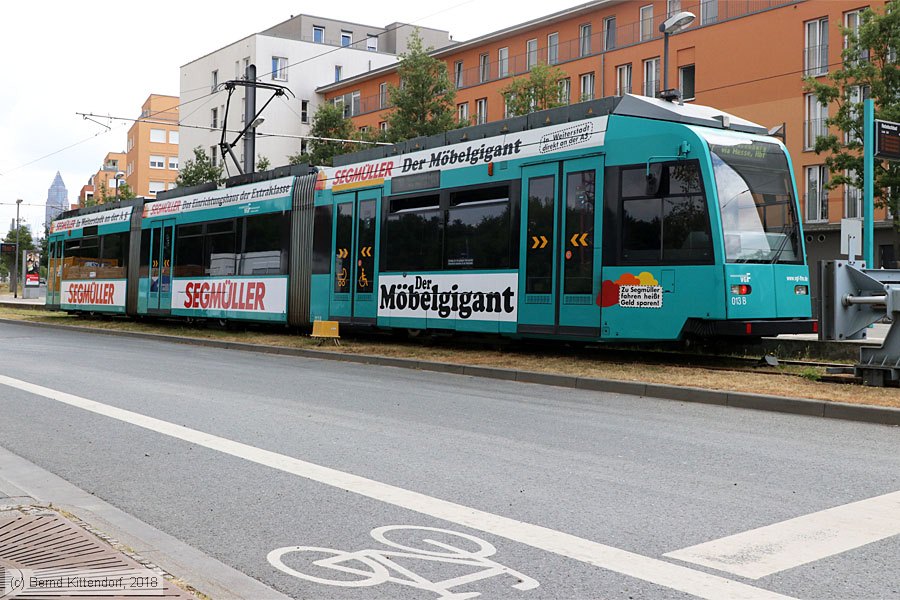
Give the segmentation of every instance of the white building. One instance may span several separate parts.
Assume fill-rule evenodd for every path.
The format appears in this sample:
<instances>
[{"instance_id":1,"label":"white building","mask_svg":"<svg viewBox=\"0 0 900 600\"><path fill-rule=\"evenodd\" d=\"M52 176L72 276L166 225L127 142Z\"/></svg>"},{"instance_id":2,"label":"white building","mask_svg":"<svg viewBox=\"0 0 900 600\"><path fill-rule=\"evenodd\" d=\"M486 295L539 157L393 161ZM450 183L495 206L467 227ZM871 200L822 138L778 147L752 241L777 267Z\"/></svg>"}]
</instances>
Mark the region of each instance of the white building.
<instances>
[{"instance_id":1,"label":"white building","mask_svg":"<svg viewBox=\"0 0 900 600\"><path fill-rule=\"evenodd\" d=\"M182 165L193 156L193 149L199 145L220 164L221 156L218 147L229 94L220 85L229 80L242 78L249 63L256 65L258 81L287 86L294 95L274 99L260 117L265 120L257 128L256 161L263 156L269 159L272 167L288 164L288 156L306 150L302 137L309 134L310 123L321 100L315 91L320 86L394 63L405 50L414 26L396 23L380 28L299 14L267 30L247 37L186 64L180 68L180 130L179 161ZM228 142L232 141L243 127L246 87L236 87L227 110ZM425 47L442 48L452 43L446 31L418 28ZM261 108L273 93L269 90L257 89L257 109ZM232 150L243 164L243 141ZM226 162L231 176L238 173L230 159Z\"/></svg>"}]
</instances>

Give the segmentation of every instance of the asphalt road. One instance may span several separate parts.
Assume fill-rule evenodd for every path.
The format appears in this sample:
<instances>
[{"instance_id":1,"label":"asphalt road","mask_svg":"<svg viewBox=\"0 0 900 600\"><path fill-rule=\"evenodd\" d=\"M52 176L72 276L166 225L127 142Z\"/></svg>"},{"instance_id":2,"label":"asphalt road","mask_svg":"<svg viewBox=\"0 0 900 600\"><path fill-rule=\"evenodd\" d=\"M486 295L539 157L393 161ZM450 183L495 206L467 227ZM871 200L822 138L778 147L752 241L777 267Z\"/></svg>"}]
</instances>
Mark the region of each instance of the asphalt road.
<instances>
[{"instance_id":1,"label":"asphalt road","mask_svg":"<svg viewBox=\"0 0 900 600\"><path fill-rule=\"evenodd\" d=\"M451 598L562 598L892 598L900 594L900 428L343 363L273 356L0 324L0 445L285 594L298 598Z\"/></svg>"}]
</instances>

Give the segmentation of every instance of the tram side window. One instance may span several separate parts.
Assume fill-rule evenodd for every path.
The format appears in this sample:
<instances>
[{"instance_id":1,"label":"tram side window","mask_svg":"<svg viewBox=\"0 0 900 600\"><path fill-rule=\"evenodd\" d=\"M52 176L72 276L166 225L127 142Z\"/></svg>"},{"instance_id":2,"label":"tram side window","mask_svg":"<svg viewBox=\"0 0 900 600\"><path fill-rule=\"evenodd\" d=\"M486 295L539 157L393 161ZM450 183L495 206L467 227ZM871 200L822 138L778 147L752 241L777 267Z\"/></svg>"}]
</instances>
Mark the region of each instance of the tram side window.
<instances>
[{"instance_id":1,"label":"tram side window","mask_svg":"<svg viewBox=\"0 0 900 600\"><path fill-rule=\"evenodd\" d=\"M389 204L389 212L385 221L385 242L381 255L383 259L381 271L412 271L437 270L441 268L442 245L442 216L439 207L439 195L431 194L424 196L405 197L390 199Z\"/></svg>"},{"instance_id":2,"label":"tram side window","mask_svg":"<svg viewBox=\"0 0 900 600\"><path fill-rule=\"evenodd\" d=\"M240 265L238 271L240 275L275 275L287 273L290 230L290 222L288 213L273 213L246 217L246 232L244 252L240 257Z\"/></svg>"},{"instance_id":3,"label":"tram side window","mask_svg":"<svg viewBox=\"0 0 900 600\"><path fill-rule=\"evenodd\" d=\"M88 279L92 277L91 272L96 278L96 272L99 265L99 237L93 236L91 237L83 237L78 239L66 240L64 249L65 257L63 263L63 273L62 278L67 280Z\"/></svg>"},{"instance_id":4,"label":"tram side window","mask_svg":"<svg viewBox=\"0 0 900 600\"><path fill-rule=\"evenodd\" d=\"M234 219L222 221L206 223L206 233L204 241L204 265L207 275L213 277L222 277L235 275L236 269L236 237L237 233Z\"/></svg>"},{"instance_id":5,"label":"tram side window","mask_svg":"<svg viewBox=\"0 0 900 600\"><path fill-rule=\"evenodd\" d=\"M312 274L329 274L331 267L332 237L332 216L333 212L331 206L316 206L314 214L314 228L313 255Z\"/></svg>"},{"instance_id":6,"label":"tram side window","mask_svg":"<svg viewBox=\"0 0 900 600\"><path fill-rule=\"evenodd\" d=\"M681 161L653 166L649 182L644 165L621 169L621 263L626 264L708 264L712 262L712 244L707 204L703 191L698 162Z\"/></svg>"},{"instance_id":7,"label":"tram side window","mask_svg":"<svg viewBox=\"0 0 900 600\"><path fill-rule=\"evenodd\" d=\"M97 278L108 279L118 279L125 278L126 274L128 247L128 232L119 233L106 235L101 237L101 251L99 265L96 276Z\"/></svg>"},{"instance_id":8,"label":"tram side window","mask_svg":"<svg viewBox=\"0 0 900 600\"><path fill-rule=\"evenodd\" d=\"M509 186L495 186L497 187L464 190L451 193L447 212L445 242L446 253L445 268L450 269L494 269L509 268L511 263L511 241L510 222L511 218Z\"/></svg>"},{"instance_id":9,"label":"tram side window","mask_svg":"<svg viewBox=\"0 0 900 600\"><path fill-rule=\"evenodd\" d=\"M203 224L191 224L189 225L179 225L176 230L176 249L174 263L174 277L199 277L205 275L204 269L203 246ZM148 234L149 230L143 233ZM149 246L149 239L147 245Z\"/></svg>"},{"instance_id":10,"label":"tram side window","mask_svg":"<svg viewBox=\"0 0 900 600\"><path fill-rule=\"evenodd\" d=\"M140 255L139 270L139 277L146 278L150 276L150 239L151 229L144 229L141 233Z\"/></svg>"}]
</instances>

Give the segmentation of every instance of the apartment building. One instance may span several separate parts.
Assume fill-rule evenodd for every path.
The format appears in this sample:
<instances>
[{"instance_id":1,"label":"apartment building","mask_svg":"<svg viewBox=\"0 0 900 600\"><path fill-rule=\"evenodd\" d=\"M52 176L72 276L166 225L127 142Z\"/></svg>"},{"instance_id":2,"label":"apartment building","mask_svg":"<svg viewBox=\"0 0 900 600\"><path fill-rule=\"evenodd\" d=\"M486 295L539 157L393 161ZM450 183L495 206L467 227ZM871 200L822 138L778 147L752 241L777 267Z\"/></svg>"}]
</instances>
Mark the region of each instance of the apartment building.
<instances>
[{"instance_id":1,"label":"apartment building","mask_svg":"<svg viewBox=\"0 0 900 600\"><path fill-rule=\"evenodd\" d=\"M174 188L179 169L179 98L174 96L150 94L143 104L140 116L128 130L125 166L125 181L135 194L143 197L154 198L157 192Z\"/></svg>"},{"instance_id":2,"label":"apartment building","mask_svg":"<svg viewBox=\"0 0 900 600\"><path fill-rule=\"evenodd\" d=\"M90 190L82 189L81 205L85 206L85 202L95 200L100 203L115 200L119 183L125 181L125 175L124 171L127 155L123 152L109 152L105 157L101 167L89 180Z\"/></svg>"},{"instance_id":3,"label":"apartment building","mask_svg":"<svg viewBox=\"0 0 900 600\"><path fill-rule=\"evenodd\" d=\"M860 12L867 7L883 12L884 0L709 0L691 2L676 0L598 0L431 52L446 63L458 91L456 100L459 119L473 124L498 120L506 116L502 89L537 63L557 65L565 75L559 82L561 98L570 103L593 98L625 94L658 95L667 68L669 87L680 89L684 101L713 106L772 128L780 128L792 157L806 235L808 257L812 266L818 259L838 257L840 219L862 217L861 192L854 188L826 190L823 184L829 175L823 157L811 151L817 134L824 132L828 109L805 91L804 76L822 78L840 65L844 41L841 27L858 27ZM353 97L359 109L351 114L358 128L384 128L388 105L387 86L398 84L396 68L392 65L317 88L327 101L342 103ZM885 209L876 209L875 266L891 266L898 260L897 239ZM697 18L685 29L669 36L669 61L663 66L664 39L658 28L667 17L679 11L690 11Z\"/></svg>"},{"instance_id":4,"label":"apartment building","mask_svg":"<svg viewBox=\"0 0 900 600\"><path fill-rule=\"evenodd\" d=\"M383 28L306 15L297 15L264 31L247 37L181 66L180 86L181 120L179 159L181 163L192 157L194 148L202 146L218 165L223 160L218 146L221 139L223 123L227 119L227 141L232 142L244 127L246 89L238 85L230 98L223 85L228 80L242 80L249 64L256 65L257 81L286 87L291 92L272 101L261 115L262 121L257 128L255 163L262 157L268 158L272 166L287 164L289 156L306 150L304 136L308 135L311 121L320 101L315 88L323 83L338 81L395 63L398 53L404 52L414 27L396 22ZM418 28L427 46L444 47L451 44L448 31ZM261 108L273 93L261 88L257 93L257 108ZM238 161L243 163L243 143L233 148ZM234 163L230 158L225 164L230 174L237 174Z\"/></svg>"}]
</instances>

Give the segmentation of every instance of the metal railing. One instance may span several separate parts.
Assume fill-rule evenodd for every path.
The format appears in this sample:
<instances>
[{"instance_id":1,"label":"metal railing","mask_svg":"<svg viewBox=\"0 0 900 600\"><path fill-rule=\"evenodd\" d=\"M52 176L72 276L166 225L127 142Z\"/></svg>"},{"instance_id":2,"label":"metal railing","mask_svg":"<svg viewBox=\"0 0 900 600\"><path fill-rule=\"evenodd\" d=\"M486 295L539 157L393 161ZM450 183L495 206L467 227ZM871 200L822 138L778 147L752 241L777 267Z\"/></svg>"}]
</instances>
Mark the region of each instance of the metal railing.
<instances>
[{"instance_id":1,"label":"metal railing","mask_svg":"<svg viewBox=\"0 0 900 600\"><path fill-rule=\"evenodd\" d=\"M811 194L804 194L804 213L806 222L828 222L828 198L824 191Z\"/></svg>"},{"instance_id":2,"label":"metal railing","mask_svg":"<svg viewBox=\"0 0 900 600\"><path fill-rule=\"evenodd\" d=\"M829 133L826 124L826 119L822 118L823 119L813 119L804 121L804 150L813 150L815 147L816 141L818 137L823 137Z\"/></svg>"},{"instance_id":3,"label":"metal railing","mask_svg":"<svg viewBox=\"0 0 900 600\"><path fill-rule=\"evenodd\" d=\"M824 44L817 46L809 46L804 49L804 75L813 77L828 74L828 44Z\"/></svg>"}]
</instances>

